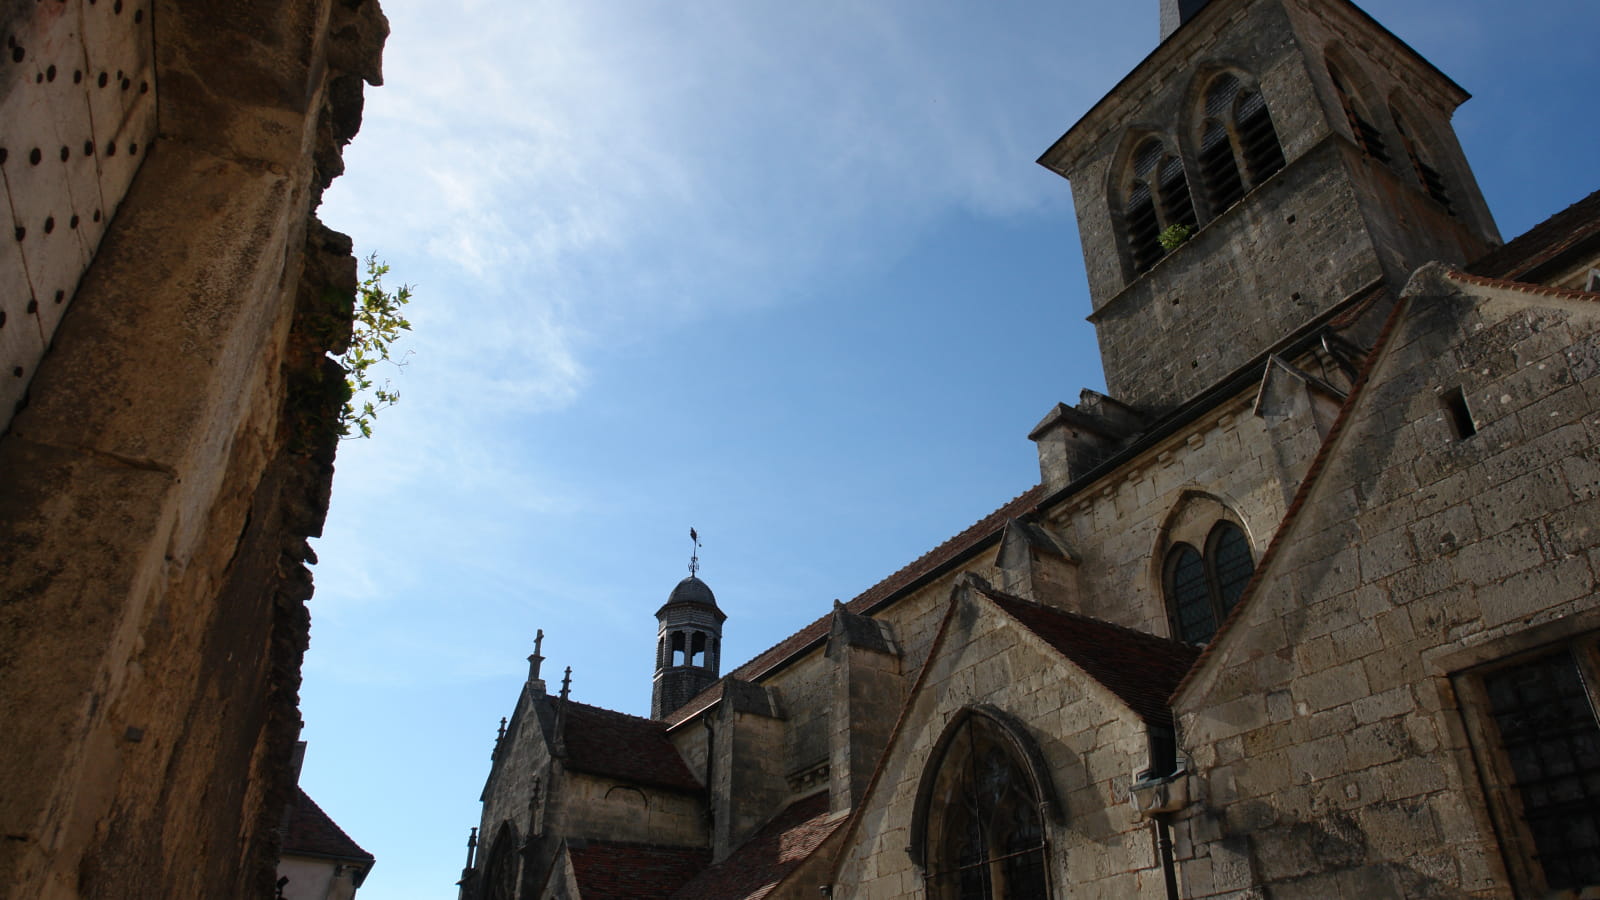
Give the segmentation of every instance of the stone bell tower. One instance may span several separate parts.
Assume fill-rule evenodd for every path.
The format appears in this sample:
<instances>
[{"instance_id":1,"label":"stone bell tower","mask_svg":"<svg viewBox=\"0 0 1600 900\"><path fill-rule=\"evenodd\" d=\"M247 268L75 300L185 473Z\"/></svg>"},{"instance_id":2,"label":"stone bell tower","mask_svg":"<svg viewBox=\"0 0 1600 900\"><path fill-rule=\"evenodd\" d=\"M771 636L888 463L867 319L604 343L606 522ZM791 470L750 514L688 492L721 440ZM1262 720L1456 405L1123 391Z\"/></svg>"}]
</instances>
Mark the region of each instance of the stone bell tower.
<instances>
[{"instance_id":1,"label":"stone bell tower","mask_svg":"<svg viewBox=\"0 0 1600 900\"><path fill-rule=\"evenodd\" d=\"M678 583L655 615L658 620L658 640L651 709L653 719L662 719L718 680L721 632L726 616L718 607L712 589L697 577L699 567L697 551L699 545L697 533L692 528L690 532L696 550L689 563L690 575Z\"/></svg>"},{"instance_id":2,"label":"stone bell tower","mask_svg":"<svg viewBox=\"0 0 1600 900\"><path fill-rule=\"evenodd\" d=\"M1098 338L1111 397L1146 413L1166 413L1245 366L1283 339L1358 303L1395 296L1414 269L1431 260L1462 263L1499 244L1499 235L1450 123L1467 92L1347 0L1161 0L1161 45L1040 157L1039 163L1071 180Z\"/></svg>"}]
</instances>

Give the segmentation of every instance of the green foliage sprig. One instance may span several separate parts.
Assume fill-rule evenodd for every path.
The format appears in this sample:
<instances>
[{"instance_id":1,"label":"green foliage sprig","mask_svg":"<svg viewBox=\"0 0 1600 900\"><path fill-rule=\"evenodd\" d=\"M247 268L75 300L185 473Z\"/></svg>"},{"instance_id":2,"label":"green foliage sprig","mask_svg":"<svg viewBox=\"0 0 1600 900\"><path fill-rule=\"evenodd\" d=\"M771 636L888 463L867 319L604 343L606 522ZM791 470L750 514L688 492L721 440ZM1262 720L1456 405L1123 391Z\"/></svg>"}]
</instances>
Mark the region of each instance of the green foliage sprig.
<instances>
[{"instance_id":1,"label":"green foliage sprig","mask_svg":"<svg viewBox=\"0 0 1600 900\"><path fill-rule=\"evenodd\" d=\"M1193 233L1193 229L1187 225L1179 224L1171 224L1158 235L1158 240L1164 251L1170 253L1189 239Z\"/></svg>"},{"instance_id":2,"label":"green foliage sprig","mask_svg":"<svg viewBox=\"0 0 1600 900\"><path fill-rule=\"evenodd\" d=\"M412 286L404 285L391 292L385 289L381 281L391 268L372 254L366 260L367 278L359 285L354 307L352 336L348 349L337 359L345 370L350 395L341 412L339 426L342 439L369 438L378 412L397 404L400 394L386 378L380 386L374 379L373 366L383 362L402 369L409 363L410 350L398 357L393 355L394 345L403 333L411 330L411 323L400 313L412 298Z\"/></svg>"}]
</instances>

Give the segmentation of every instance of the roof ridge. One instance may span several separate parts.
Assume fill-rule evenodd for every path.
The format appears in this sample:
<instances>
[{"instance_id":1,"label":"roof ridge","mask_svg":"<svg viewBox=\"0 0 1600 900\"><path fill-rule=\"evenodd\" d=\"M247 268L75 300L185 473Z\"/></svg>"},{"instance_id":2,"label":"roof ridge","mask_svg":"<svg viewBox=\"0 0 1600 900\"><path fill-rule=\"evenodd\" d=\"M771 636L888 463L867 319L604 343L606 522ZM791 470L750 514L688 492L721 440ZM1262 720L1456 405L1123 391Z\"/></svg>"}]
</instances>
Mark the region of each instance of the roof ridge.
<instances>
[{"instance_id":1,"label":"roof ridge","mask_svg":"<svg viewBox=\"0 0 1600 900\"><path fill-rule=\"evenodd\" d=\"M1018 602L1041 611L1069 619L1081 621L1116 630L1140 638L1150 639L1163 644L1186 649L1192 649L1191 645L1157 634L1082 613L1053 606L1025 598L988 586L977 586L978 590L991 598L1008 600Z\"/></svg>"},{"instance_id":2,"label":"roof ridge","mask_svg":"<svg viewBox=\"0 0 1600 900\"><path fill-rule=\"evenodd\" d=\"M1517 292L1590 302L1600 302L1600 294L1583 290L1557 287L1535 283L1481 275L1450 267L1445 270L1445 276L1457 282Z\"/></svg>"},{"instance_id":3,"label":"roof ridge","mask_svg":"<svg viewBox=\"0 0 1600 900\"><path fill-rule=\"evenodd\" d=\"M282 841L282 852L289 854L320 856L375 862L375 856L355 842L310 796L302 787L296 785L297 796ZM318 849L308 845L318 836L301 834L308 828L319 828L324 826L332 829L333 834L327 836L347 843L354 852L344 852L326 847Z\"/></svg>"},{"instance_id":4,"label":"roof ridge","mask_svg":"<svg viewBox=\"0 0 1600 900\"><path fill-rule=\"evenodd\" d=\"M665 725L662 721L596 705L574 700L568 698L566 703L599 712L635 720L652 725ZM546 699L553 703L558 702L560 698L546 695Z\"/></svg>"},{"instance_id":5,"label":"roof ridge","mask_svg":"<svg viewBox=\"0 0 1600 900\"><path fill-rule=\"evenodd\" d=\"M971 547L988 534L998 535L1006 520L1024 512L1041 498L1044 485L1035 484L936 546L855 596L843 605L852 613L863 614L893 598L920 578L937 570L939 566L951 560L962 550ZM767 674L783 662L802 652L814 641L826 635L831 612L808 623L731 670L665 718L669 728L678 725L702 711L716 701L726 678L753 681ZM770 660L764 658L782 651L785 645L814 630L819 632L800 645Z\"/></svg>"},{"instance_id":6,"label":"roof ridge","mask_svg":"<svg viewBox=\"0 0 1600 900\"><path fill-rule=\"evenodd\" d=\"M708 847L684 844L667 844L633 841L626 841L603 838L573 837L566 837L562 839L568 844L569 848L584 849L592 846L617 847L673 851L690 850L709 850Z\"/></svg>"},{"instance_id":7,"label":"roof ridge","mask_svg":"<svg viewBox=\"0 0 1600 900\"><path fill-rule=\"evenodd\" d=\"M1535 270L1595 233L1600 226L1594 215L1600 208L1600 190L1597 190L1545 218L1511 240L1469 262L1465 268L1478 275L1493 274L1503 276Z\"/></svg>"}]
</instances>

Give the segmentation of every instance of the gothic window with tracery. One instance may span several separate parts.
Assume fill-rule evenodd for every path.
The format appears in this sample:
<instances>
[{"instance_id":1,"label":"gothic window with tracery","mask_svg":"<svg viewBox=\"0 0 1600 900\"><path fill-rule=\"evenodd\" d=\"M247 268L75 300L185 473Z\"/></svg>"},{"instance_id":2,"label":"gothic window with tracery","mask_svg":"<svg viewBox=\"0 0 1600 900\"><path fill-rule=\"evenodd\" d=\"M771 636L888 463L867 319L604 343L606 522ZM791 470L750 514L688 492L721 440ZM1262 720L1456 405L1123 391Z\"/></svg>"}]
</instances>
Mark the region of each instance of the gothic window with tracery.
<instances>
[{"instance_id":1,"label":"gothic window with tracery","mask_svg":"<svg viewBox=\"0 0 1600 900\"><path fill-rule=\"evenodd\" d=\"M1165 565L1165 584L1175 632L1180 640L1193 644L1204 644L1213 637L1220 623L1238 602L1255 568L1247 538L1237 525L1225 520L1217 523L1207 536L1203 552L1188 543L1178 542L1169 549Z\"/></svg>"},{"instance_id":2,"label":"gothic window with tracery","mask_svg":"<svg viewBox=\"0 0 1600 900\"><path fill-rule=\"evenodd\" d=\"M1226 73L1212 80L1205 94L1201 131L1199 161L1206 192L1213 214L1221 212L1239 200L1250 189L1264 181L1286 164L1281 145L1264 100L1259 91L1242 83L1236 75Z\"/></svg>"},{"instance_id":3,"label":"gothic window with tracery","mask_svg":"<svg viewBox=\"0 0 1600 900\"><path fill-rule=\"evenodd\" d=\"M940 743L942 754L930 764L937 767L927 799L924 834L927 894L930 900L1030 900L1048 897L1047 853L1042 798L1012 739L984 715L967 715Z\"/></svg>"},{"instance_id":4,"label":"gothic window with tracery","mask_svg":"<svg viewBox=\"0 0 1600 900\"><path fill-rule=\"evenodd\" d=\"M1194 206L1182 160L1157 137L1149 137L1139 144L1130 159L1124 190L1123 220L1134 271L1140 273L1148 269L1165 254L1160 237L1162 229L1175 225L1182 225L1192 229L1198 227Z\"/></svg>"}]
</instances>

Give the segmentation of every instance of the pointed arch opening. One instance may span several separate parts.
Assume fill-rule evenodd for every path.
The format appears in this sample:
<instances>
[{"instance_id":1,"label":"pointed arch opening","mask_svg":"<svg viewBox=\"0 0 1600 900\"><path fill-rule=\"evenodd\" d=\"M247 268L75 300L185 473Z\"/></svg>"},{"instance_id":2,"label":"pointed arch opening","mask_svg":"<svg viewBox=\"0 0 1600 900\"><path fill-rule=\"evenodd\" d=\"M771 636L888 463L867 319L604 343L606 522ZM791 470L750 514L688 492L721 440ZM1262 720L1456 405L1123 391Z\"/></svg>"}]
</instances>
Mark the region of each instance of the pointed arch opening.
<instances>
[{"instance_id":1,"label":"pointed arch opening","mask_svg":"<svg viewBox=\"0 0 1600 900\"><path fill-rule=\"evenodd\" d=\"M510 822L503 822L497 831L484 864L481 900L515 900L517 895L518 857L518 840L515 826Z\"/></svg>"},{"instance_id":2,"label":"pointed arch opening","mask_svg":"<svg viewBox=\"0 0 1600 900\"><path fill-rule=\"evenodd\" d=\"M1205 492L1187 491L1168 516L1155 549L1156 573L1165 602L1172 639L1195 645L1208 643L1232 609L1237 605L1254 572L1255 557L1242 522L1226 502Z\"/></svg>"},{"instance_id":3,"label":"pointed arch opening","mask_svg":"<svg viewBox=\"0 0 1600 900\"><path fill-rule=\"evenodd\" d=\"M1047 823L1061 822L1061 809L1043 757L1022 724L994 707L975 706L962 709L947 725L931 754L919 785L909 850L923 874L929 900L981 900L1051 896Z\"/></svg>"},{"instance_id":4,"label":"pointed arch opening","mask_svg":"<svg viewBox=\"0 0 1600 900\"><path fill-rule=\"evenodd\" d=\"M1325 63L1329 79L1356 143L1365 154L1382 163L1389 163L1391 158L1381 131L1366 113L1360 101L1352 92L1349 80L1339 66L1329 59Z\"/></svg>"},{"instance_id":5,"label":"pointed arch opening","mask_svg":"<svg viewBox=\"0 0 1600 900\"><path fill-rule=\"evenodd\" d=\"M1391 102L1390 113L1412 174L1423 191L1452 217L1456 214L1444 175L1427 161L1427 155L1417 132L1411 125L1408 119L1395 104Z\"/></svg>"},{"instance_id":6,"label":"pointed arch opening","mask_svg":"<svg viewBox=\"0 0 1600 900\"><path fill-rule=\"evenodd\" d=\"M1126 198L1120 211L1132 273L1138 274L1148 270L1168 252L1162 244L1162 231L1177 224L1192 229L1199 227L1189 183L1182 159L1166 140L1152 135L1141 139L1127 158L1122 177L1121 196Z\"/></svg>"},{"instance_id":7,"label":"pointed arch opening","mask_svg":"<svg viewBox=\"0 0 1600 900\"><path fill-rule=\"evenodd\" d=\"M1286 165L1283 150L1265 100L1257 86L1245 76L1232 70L1211 77L1200 96L1198 115L1199 160L1205 196L1212 215L1219 214L1238 201L1249 191L1269 178Z\"/></svg>"}]
</instances>

